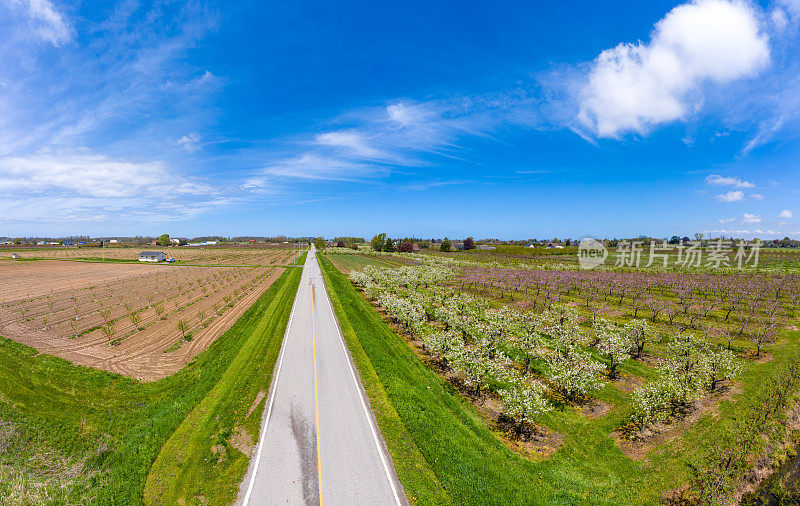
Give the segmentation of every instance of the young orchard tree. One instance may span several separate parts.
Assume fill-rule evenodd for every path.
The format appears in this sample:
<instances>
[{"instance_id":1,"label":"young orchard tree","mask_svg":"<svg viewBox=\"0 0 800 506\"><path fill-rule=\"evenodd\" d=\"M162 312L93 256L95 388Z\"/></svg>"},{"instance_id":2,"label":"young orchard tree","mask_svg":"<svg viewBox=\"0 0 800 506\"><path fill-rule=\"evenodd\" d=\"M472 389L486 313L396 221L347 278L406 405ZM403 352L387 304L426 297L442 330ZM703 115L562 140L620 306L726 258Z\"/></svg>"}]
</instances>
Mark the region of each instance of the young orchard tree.
<instances>
[{"instance_id":1,"label":"young orchard tree","mask_svg":"<svg viewBox=\"0 0 800 506\"><path fill-rule=\"evenodd\" d=\"M137 334L140 331L139 326L140 321L141 323L141 315L138 313L130 313L129 317L131 322L134 326L136 330Z\"/></svg>"},{"instance_id":2,"label":"young orchard tree","mask_svg":"<svg viewBox=\"0 0 800 506\"><path fill-rule=\"evenodd\" d=\"M715 334L723 340L726 344L726 349L731 350L732 346L732 342L736 335L729 326L724 325L714 332ZM712 333L712 329L710 323L706 330L705 335L708 336Z\"/></svg>"},{"instance_id":3,"label":"young orchard tree","mask_svg":"<svg viewBox=\"0 0 800 506\"><path fill-rule=\"evenodd\" d=\"M702 375L705 376L705 382L709 392L713 392L717 389L717 384L721 381L732 379L739 375L742 369L742 364L730 350L724 349L710 350L703 354L699 362L698 366Z\"/></svg>"},{"instance_id":4,"label":"young orchard tree","mask_svg":"<svg viewBox=\"0 0 800 506\"><path fill-rule=\"evenodd\" d=\"M522 353L525 370L526 375L530 372L530 368L532 360L540 355L541 352L542 342L537 332L532 329L527 328L521 332L514 343L516 348Z\"/></svg>"},{"instance_id":5,"label":"young orchard tree","mask_svg":"<svg viewBox=\"0 0 800 506\"><path fill-rule=\"evenodd\" d=\"M111 316L111 310L112 309L108 308L106 309L102 309L98 312L106 325L109 323Z\"/></svg>"},{"instance_id":6,"label":"young orchard tree","mask_svg":"<svg viewBox=\"0 0 800 506\"><path fill-rule=\"evenodd\" d=\"M666 346L668 353L668 358L660 363L659 368L663 374L664 380L670 383L674 390L674 397L673 404L678 405L684 405L696 398L698 392L702 390L702 385L704 381L704 374L699 365L707 351L707 344L691 333L678 333Z\"/></svg>"},{"instance_id":7,"label":"young orchard tree","mask_svg":"<svg viewBox=\"0 0 800 506\"><path fill-rule=\"evenodd\" d=\"M459 350L462 346L461 338L452 332L446 331L437 331L422 336L423 346L439 363L443 370L448 370L450 366L450 360L455 350Z\"/></svg>"},{"instance_id":8,"label":"young orchard tree","mask_svg":"<svg viewBox=\"0 0 800 506\"><path fill-rule=\"evenodd\" d=\"M206 316L205 311L202 310L198 311L197 316L199 323L200 328L202 329L204 328Z\"/></svg>"},{"instance_id":9,"label":"young orchard tree","mask_svg":"<svg viewBox=\"0 0 800 506\"><path fill-rule=\"evenodd\" d=\"M608 378L613 379L617 377L618 369L626 360L630 359L630 342L626 336L617 329L605 327L600 335L600 340L596 347L608 361L607 366Z\"/></svg>"},{"instance_id":10,"label":"young orchard tree","mask_svg":"<svg viewBox=\"0 0 800 506\"><path fill-rule=\"evenodd\" d=\"M755 327L748 334L748 338L752 344L756 347L755 354L756 358L760 356L760 352L763 346L772 342L776 339L778 323L765 318L759 321Z\"/></svg>"},{"instance_id":11,"label":"young orchard tree","mask_svg":"<svg viewBox=\"0 0 800 506\"><path fill-rule=\"evenodd\" d=\"M111 346L112 342L113 335L115 334L115 327L112 323L108 323L101 326L101 330L102 334L106 337L108 341L108 345Z\"/></svg>"},{"instance_id":12,"label":"young orchard tree","mask_svg":"<svg viewBox=\"0 0 800 506\"><path fill-rule=\"evenodd\" d=\"M576 401L600 389L602 382L599 377L605 366L593 360L590 355L579 351L572 345L562 353L555 353L548 360L549 369L550 373L548 377L563 393L568 401Z\"/></svg>"},{"instance_id":13,"label":"young orchard tree","mask_svg":"<svg viewBox=\"0 0 800 506\"><path fill-rule=\"evenodd\" d=\"M517 421L518 425L517 429L518 433L522 433L525 423L552 409L544 394L546 388L542 383L535 381L529 383L515 376L509 387L498 392L502 401L503 409Z\"/></svg>"},{"instance_id":14,"label":"young orchard tree","mask_svg":"<svg viewBox=\"0 0 800 506\"><path fill-rule=\"evenodd\" d=\"M629 320L624 326L623 332L630 344L630 347L636 358L641 358L644 348L646 344L655 341L656 333L654 329L648 324L646 320L640 319L638 320Z\"/></svg>"},{"instance_id":15,"label":"young orchard tree","mask_svg":"<svg viewBox=\"0 0 800 506\"><path fill-rule=\"evenodd\" d=\"M71 328L72 328L74 336L74 338L77 338L78 336L78 326L76 322L72 320L70 320L69 323Z\"/></svg>"},{"instance_id":16,"label":"young orchard tree","mask_svg":"<svg viewBox=\"0 0 800 506\"><path fill-rule=\"evenodd\" d=\"M673 396L672 385L662 379L650 382L641 387L636 389L631 396L631 400L634 412L631 419L634 424L641 430L659 421L665 421L670 415L670 407Z\"/></svg>"},{"instance_id":17,"label":"young orchard tree","mask_svg":"<svg viewBox=\"0 0 800 506\"><path fill-rule=\"evenodd\" d=\"M454 370L464 373L465 377L464 382L466 386L472 388L476 396L480 396L482 392L482 388L486 386L487 380L495 374L498 368L496 363L490 359L486 350L480 347L466 348L463 347L453 352L451 359Z\"/></svg>"},{"instance_id":18,"label":"young orchard tree","mask_svg":"<svg viewBox=\"0 0 800 506\"><path fill-rule=\"evenodd\" d=\"M186 339L186 333L189 328L189 326L188 322L184 319L180 319L177 323L177 327L180 332L181 332L181 341L185 341Z\"/></svg>"}]
</instances>

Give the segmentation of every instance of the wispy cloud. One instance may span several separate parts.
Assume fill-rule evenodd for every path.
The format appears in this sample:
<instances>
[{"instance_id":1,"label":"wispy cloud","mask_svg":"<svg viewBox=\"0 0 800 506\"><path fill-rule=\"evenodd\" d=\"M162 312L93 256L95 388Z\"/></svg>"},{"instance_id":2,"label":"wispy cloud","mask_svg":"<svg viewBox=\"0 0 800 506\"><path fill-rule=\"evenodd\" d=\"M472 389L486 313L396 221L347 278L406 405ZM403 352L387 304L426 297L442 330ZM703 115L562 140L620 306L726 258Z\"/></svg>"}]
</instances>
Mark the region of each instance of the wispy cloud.
<instances>
[{"instance_id":1,"label":"wispy cloud","mask_svg":"<svg viewBox=\"0 0 800 506\"><path fill-rule=\"evenodd\" d=\"M744 222L742 223L758 223L762 222L762 218L759 216L749 213L744 213L742 221Z\"/></svg>"},{"instance_id":2,"label":"wispy cloud","mask_svg":"<svg viewBox=\"0 0 800 506\"><path fill-rule=\"evenodd\" d=\"M0 190L17 194L46 194L51 195L108 198L123 197L127 198L159 194L166 197L180 195L206 195L214 193L210 186L183 178L171 172L161 162L145 162L141 163L111 159L102 155L79 151L75 152L43 153L25 157L0 157Z\"/></svg>"},{"instance_id":3,"label":"wispy cloud","mask_svg":"<svg viewBox=\"0 0 800 506\"><path fill-rule=\"evenodd\" d=\"M345 113L329 122L330 126L322 132L293 139L283 149L295 152L293 156L260 154L269 159L262 170L246 181L244 187L255 190L272 185L280 178L335 181L356 181L365 182L388 176L395 171L411 168L430 167L443 160L462 159L463 155L459 141L467 137L479 137L491 140L490 132L507 120L504 112L519 105L514 101L505 104L500 97L489 99L485 97L423 102L407 100L393 100L383 106L357 109Z\"/></svg>"},{"instance_id":4,"label":"wispy cloud","mask_svg":"<svg viewBox=\"0 0 800 506\"><path fill-rule=\"evenodd\" d=\"M15 14L26 18L27 33L35 36L57 47L71 40L73 33L73 29L71 25L50 0L3 0L7 7Z\"/></svg>"},{"instance_id":5,"label":"wispy cloud","mask_svg":"<svg viewBox=\"0 0 800 506\"><path fill-rule=\"evenodd\" d=\"M201 139L200 135L195 132L191 132L184 135L178 140L178 144L182 146L187 152L192 153L200 149L199 143Z\"/></svg>"},{"instance_id":6,"label":"wispy cloud","mask_svg":"<svg viewBox=\"0 0 800 506\"><path fill-rule=\"evenodd\" d=\"M778 218L781 219L792 219L794 218L794 214L791 210L784 209L778 214Z\"/></svg>"}]
</instances>

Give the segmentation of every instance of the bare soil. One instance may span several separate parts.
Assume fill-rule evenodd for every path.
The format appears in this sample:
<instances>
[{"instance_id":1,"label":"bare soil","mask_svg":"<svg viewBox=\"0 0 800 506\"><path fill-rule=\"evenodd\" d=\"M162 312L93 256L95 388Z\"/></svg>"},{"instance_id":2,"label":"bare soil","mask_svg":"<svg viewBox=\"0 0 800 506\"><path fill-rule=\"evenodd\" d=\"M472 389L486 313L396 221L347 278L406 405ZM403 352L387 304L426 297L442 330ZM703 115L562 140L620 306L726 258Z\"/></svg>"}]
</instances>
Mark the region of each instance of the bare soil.
<instances>
[{"instance_id":1,"label":"bare soil","mask_svg":"<svg viewBox=\"0 0 800 506\"><path fill-rule=\"evenodd\" d=\"M17 263L11 266L0 265L0 283L11 288L0 293L0 335L33 347L43 353L52 354L76 363L126 375L145 381L157 380L176 372L223 334L282 273L283 268L265 267L185 267L137 264L109 264L41 261ZM185 320L190 339L183 342L177 323ZM105 325L114 329L111 339L100 329ZM133 316L139 316L135 325Z\"/></svg>"},{"instance_id":2,"label":"bare soil","mask_svg":"<svg viewBox=\"0 0 800 506\"><path fill-rule=\"evenodd\" d=\"M590 419L597 419L603 417L610 411L611 407L608 403L598 399L592 399L587 402L577 407L577 410L581 415Z\"/></svg>"}]
</instances>

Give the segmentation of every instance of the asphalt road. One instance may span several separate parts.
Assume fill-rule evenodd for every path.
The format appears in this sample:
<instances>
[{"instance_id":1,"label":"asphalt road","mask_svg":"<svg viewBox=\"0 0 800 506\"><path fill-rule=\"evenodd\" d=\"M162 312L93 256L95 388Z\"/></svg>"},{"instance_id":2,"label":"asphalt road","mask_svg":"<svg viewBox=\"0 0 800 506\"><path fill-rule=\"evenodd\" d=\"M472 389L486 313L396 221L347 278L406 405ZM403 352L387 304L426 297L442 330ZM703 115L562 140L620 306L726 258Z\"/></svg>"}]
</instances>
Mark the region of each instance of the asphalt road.
<instances>
[{"instance_id":1,"label":"asphalt road","mask_svg":"<svg viewBox=\"0 0 800 506\"><path fill-rule=\"evenodd\" d=\"M361 504L378 505L407 503L348 352L340 333L312 246L307 258L265 408L260 441L239 495L239 504L250 505L273 504Z\"/></svg>"}]
</instances>

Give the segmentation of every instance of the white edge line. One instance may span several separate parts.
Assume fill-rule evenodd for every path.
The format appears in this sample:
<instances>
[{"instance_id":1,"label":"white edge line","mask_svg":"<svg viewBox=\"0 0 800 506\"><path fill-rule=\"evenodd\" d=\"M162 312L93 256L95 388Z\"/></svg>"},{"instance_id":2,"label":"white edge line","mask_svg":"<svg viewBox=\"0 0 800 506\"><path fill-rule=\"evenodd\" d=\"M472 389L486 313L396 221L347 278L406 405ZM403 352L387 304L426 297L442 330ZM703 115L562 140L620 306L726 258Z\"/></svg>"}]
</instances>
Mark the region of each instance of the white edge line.
<instances>
[{"instance_id":1,"label":"white edge line","mask_svg":"<svg viewBox=\"0 0 800 506\"><path fill-rule=\"evenodd\" d=\"M388 480L390 485L397 505L402 505L395 484L388 466L387 460L377 434L375 422L371 416L364 397L366 393L362 393L362 386L358 380L355 373L352 362L345 346L345 342L336 318L336 314L332 306L331 300L327 292L327 287L324 282L323 276L323 284L328 301L332 316L337 324L335 325L340 339L340 343L351 373L354 382L357 388L364 412L372 433L373 439L379 454Z\"/></svg>"},{"instance_id":2,"label":"white edge line","mask_svg":"<svg viewBox=\"0 0 800 506\"><path fill-rule=\"evenodd\" d=\"M289 321L282 342L281 351L276 372L271 382L270 396L268 409L263 424L257 448L256 458L253 466L249 484L242 505L247 506L252 492L260 460L262 447L264 440L273 405L284 354L286 347L286 341L293 321L300 285L298 285L298 292L296 292Z\"/></svg>"}]
</instances>

